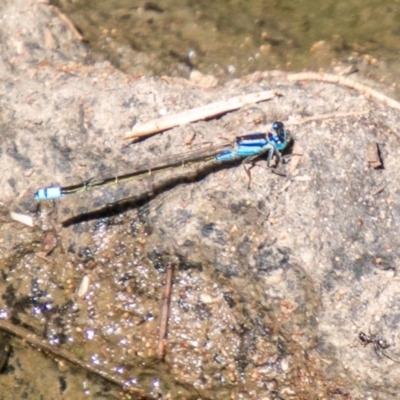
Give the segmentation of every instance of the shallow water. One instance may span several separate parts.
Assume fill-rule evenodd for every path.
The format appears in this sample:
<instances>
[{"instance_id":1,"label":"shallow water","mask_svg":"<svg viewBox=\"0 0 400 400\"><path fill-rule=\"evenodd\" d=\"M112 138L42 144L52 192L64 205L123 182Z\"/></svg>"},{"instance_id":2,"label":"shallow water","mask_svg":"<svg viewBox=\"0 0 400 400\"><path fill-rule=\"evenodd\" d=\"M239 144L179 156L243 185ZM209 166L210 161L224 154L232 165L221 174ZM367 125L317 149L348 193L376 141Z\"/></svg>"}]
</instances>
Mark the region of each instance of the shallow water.
<instances>
[{"instance_id":1,"label":"shallow water","mask_svg":"<svg viewBox=\"0 0 400 400\"><path fill-rule=\"evenodd\" d=\"M296 70L326 68L337 60L353 63L361 56L368 54L368 61L376 64L374 57L388 63L389 69L395 72L398 64L400 44L400 1L392 1L288 1L257 0L249 1L226 1L178 2L171 0L160 0L156 2L116 0L112 1L82 0L71 2L56 0L54 4L58 5L67 14L89 42L93 49L104 54L116 65L126 71L146 74L187 76L192 68L221 77L245 75L255 70L288 69Z\"/></svg>"}]
</instances>

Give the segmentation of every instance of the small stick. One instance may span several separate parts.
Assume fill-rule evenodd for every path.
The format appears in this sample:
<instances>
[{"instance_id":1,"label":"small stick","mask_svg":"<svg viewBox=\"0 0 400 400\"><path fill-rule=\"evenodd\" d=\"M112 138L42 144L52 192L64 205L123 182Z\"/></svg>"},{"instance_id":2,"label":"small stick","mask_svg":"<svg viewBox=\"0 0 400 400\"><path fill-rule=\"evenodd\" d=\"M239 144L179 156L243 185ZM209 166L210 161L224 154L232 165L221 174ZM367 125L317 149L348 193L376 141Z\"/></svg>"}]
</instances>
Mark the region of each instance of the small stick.
<instances>
[{"instance_id":1,"label":"small stick","mask_svg":"<svg viewBox=\"0 0 400 400\"><path fill-rule=\"evenodd\" d=\"M173 264L169 263L167 266L166 275L165 294L161 311L160 323L159 340L157 354L159 360L163 360L165 357L165 351L167 331L168 320L170 308L170 303L172 288Z\"/></svg>"},{"instance_id":2,"label":"small stick","mask_svg":"<svg viewBox=\"0 0 400 400\"><path fill-rule=\"evenodd\" d=\"M84 40L83 36L80 34L78 30L73 23L67 16L67 15L61 12L60 9L55 6L53 6L53 10L66 25L75 36L75 37L78 41L83 42Z\"/></svg>"},{"instance_id":3,"label":"small stick","mask_svg":"<svg viewBox=\"0 0 400 400\"><path fill-rule=\"evenodd\" d=\"M247 104L258 103L258 102L270 100L279 95L277 91L271 90L273 91L265 91L234 97L228 100L209 104L172 115L170 115L141 124L137 124L131 131L125 134L124 139L136 138L149 136L171 128L177 126L200 120L203 120L212 118L240 108Z\"/></svg>"},{"instance_id":4,"label":"small stick","mask_svg":"<svg viewBox=\"0 0 400 400\"><path fill-rule=\"evenodd\" d=\"M145 390L127 386L123 379L116 378L106 372L96 368L89 364L79 359L72 353L66 350L50 345L46 341L35 334L4 319L0 319L0 329L8 332L13 335L18 337L32 346L40 350L44 351L80 367L87 371L103 378L108 381L121 387L128 392L141 397L138 398L145 399Z\"/></svg>"},{"instance_id":5,"label":"small stick","mask_svg":"<svg viewBox=\"0 0 400 400\"><path fill-rule=\"evenodd\" d=\"M307 73L290 74L287 76L288 80L293 81L298 81L313 80L337 84L351 88L361 93L368 98L371 97L395 109L400 110L400 103L393 99L363 84L357 82L351 79L346 77L329 74L320 74L312 72L305 72Z\"/></svg>"},{"instance_id":6,"label":"small stick","mask_svg":"<svg viewBox=\"0 0 400 400\"><path fill-rule=\"evenodd\" d=\"M366 152L366 158L369 166L370 166L375 169L382 168L383 164L381 159L379 146L377 142L370 142L367 147Z\"/></svg>"},{"instance_id":7,"label":"small stick","mask_svg":"<svg viewBox=\"0 0 400 400\"><path fill-rule=\"evenodd\" d=\"M326 119L337 118L342 118L359 115L365 114L368 112L366 111L355 111L353 112L336 112L324 114L317 115L309 117L304 118L296 121L285 121L285 125L290 126L294 126L306 124L313 121L317 121Z\"/></svg>"}]
</instances>

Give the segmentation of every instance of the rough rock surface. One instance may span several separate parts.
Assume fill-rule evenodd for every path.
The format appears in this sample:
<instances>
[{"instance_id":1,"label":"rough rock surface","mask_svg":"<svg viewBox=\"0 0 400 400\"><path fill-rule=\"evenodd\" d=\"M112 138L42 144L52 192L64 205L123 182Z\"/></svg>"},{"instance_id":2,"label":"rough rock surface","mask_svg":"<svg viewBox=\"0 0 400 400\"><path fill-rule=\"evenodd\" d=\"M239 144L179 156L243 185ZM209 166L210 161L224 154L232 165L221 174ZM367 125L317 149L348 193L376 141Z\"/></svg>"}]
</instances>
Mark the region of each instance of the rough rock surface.
<instances>
[{"instance_id":1,"label":"rough rock surface","mask_svg":"<svg viewBox=\"0 0 400 400\"><path fill-rule=\"evenodd\" d=\"M62 348L106 374L115 376L129 388L142 388L147 398L220 399L392 399L399 391L400 348L398 270L400 201L398 111L351 89L324 82L292 82L283 74L257 74L208 90L179 79L145 78L121 74L107 63L91 64L86 47L78 42L54 8L41 3L19 0L1 5L0 32L0 126L1 214L0 237L0 320L26 328L57 348ZM137 163L152 165L161 158L193 150L197 146L252 131L266 131L273 120L284 120L294 139L291 161L285 165L287 178L272 173L261 159L250 171L251 179L243 166L196 171L190 166L141 180L45 202L33 201L36 189L53 184L67 185L129 168ZM100 380L89 380L83 370L44 356L14 337L1 339L1 352L8 360L2 375L2 398L109 398L121 396L121 389ZM133 124L241 94L276 89L282 96L214 119L172 129L161 135L127 146L121 137ZM167 265L174 265L173 283L165 362L157 362L159 320ZM384 168L372 168L368 151L377 142ZM10 217L10 211L33 216L34 227L24 226ZM112 206L112 202L129 197L129 201Z\"/></svg>"}]
</instances>

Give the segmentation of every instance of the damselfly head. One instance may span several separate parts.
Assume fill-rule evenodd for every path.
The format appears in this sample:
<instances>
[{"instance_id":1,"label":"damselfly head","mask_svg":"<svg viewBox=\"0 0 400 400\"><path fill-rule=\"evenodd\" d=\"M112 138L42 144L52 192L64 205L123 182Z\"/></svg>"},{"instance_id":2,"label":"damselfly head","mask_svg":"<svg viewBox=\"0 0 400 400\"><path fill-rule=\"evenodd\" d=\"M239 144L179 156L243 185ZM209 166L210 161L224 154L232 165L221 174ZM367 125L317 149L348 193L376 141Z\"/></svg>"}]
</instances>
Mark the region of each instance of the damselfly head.
<instances>
[{"instance_id":1,"label":"damselfly head","mask_svg":"<svg viewBox=\"0 0 400 400\"><path fill-rule=\"evenodd\" d=\"M284 129L284 124L282 122L276 121L272 124L273 131L274 129L278 134L279 136L279 132Z\"/></svg>"},{"instance_id":2,"label":"damselfly head","mask_svg":"<svg viewBox=\"0 0 400 400\"><path fill-rule=\"evenodd\" d=\"M274 121L272 125L272 129L273 129L275 133L271 135L275 136L274 142L278 144L279 145L278 150L280 151L284 149L286 147L290 140L288 136L288 134L284 127L283 123L278 121Z\"/></svg>"}]
</instances>

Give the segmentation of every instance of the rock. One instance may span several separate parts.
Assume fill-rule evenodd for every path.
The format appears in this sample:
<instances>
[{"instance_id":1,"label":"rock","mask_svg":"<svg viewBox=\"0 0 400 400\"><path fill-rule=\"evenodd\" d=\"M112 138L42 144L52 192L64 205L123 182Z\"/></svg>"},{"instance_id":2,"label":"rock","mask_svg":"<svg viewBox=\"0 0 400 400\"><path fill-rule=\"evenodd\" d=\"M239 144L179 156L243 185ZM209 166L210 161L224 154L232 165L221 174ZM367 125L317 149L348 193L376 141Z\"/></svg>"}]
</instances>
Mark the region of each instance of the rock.
<instances>
[{"instance_id":1,"label":"rock","mask_svg":"<svg viewBox=\"0 0 400 400\"><path fill-rule=\"evenodd\" d=\"M356 88L311 79L294 82L283 72L259 73L215 87L196 87L181 78L147 78L137 75L123 75L107 62L91 63L85 45L70 31L52 6L20 0L1 5L1 128L0 167L2 173L0 247L2 317L42 333L48 343L64 348L63 342L83 360L154 397L223 398L242 396L249 398L285 397L290 398L362 398L367 391L385 399L398 392L398 375L393 365L399 357L397 279L393 272L399 268L398 204L399 170L399 110ZM270 130L273 120L284 121L295 143L286 178L270 172L262 159L253 166L198 170L192 164L124 184L71 195L56 201L36 202L33 198L36 189L50 185L73 185L84 180L94 183L101 175L130 170L134 165L150 166L165 156L175 161L178 154L246 132ZM141 142L128 145L118 136L134 124L238 95L270 89L279 89L280 97L209 120L175 128ZM175 263L166 348L166 365L154 364L166 264ZM46 359L40 384L32 390L31 399L52 392L56 397L68 381L69 393L79 394L85 377L63 371L62 385ZM27 348L17 356L25 371L15 398L37 378L37 353ZM385 169L367 168L364 152L370 142L378 142ZM355 345L361 332L372 338L376 332L390 345L383 350L391 357L381 357L372 339L370 346ZM10 211L35 217L35 228L23 226L9 217ZM10 356L6 363L17 370L16 376L5 375L11 388L22 375L17 362ZM48 231L56 234L49 252L40 251ZM83 297L76 296L80 284L87 276L91 276ZM194 141L185 146L186 134L194 132ZM97 390L94 382L88 391Z\"/></svg>"}]
</instances>

